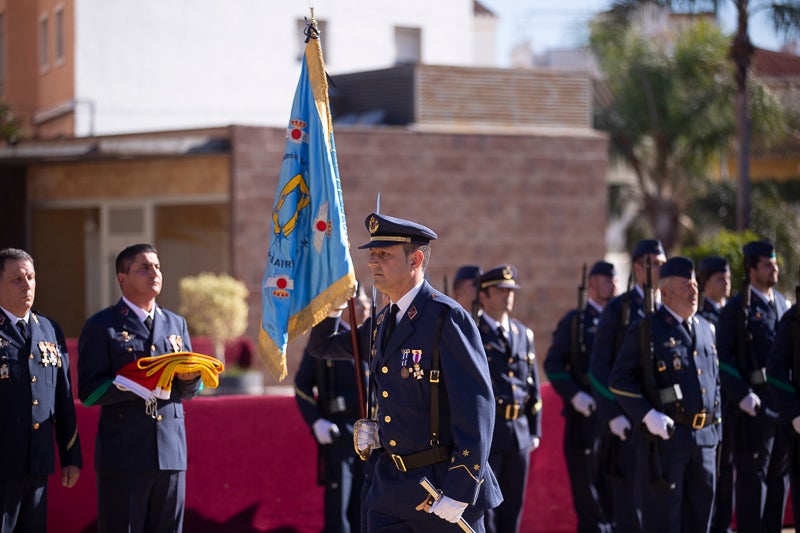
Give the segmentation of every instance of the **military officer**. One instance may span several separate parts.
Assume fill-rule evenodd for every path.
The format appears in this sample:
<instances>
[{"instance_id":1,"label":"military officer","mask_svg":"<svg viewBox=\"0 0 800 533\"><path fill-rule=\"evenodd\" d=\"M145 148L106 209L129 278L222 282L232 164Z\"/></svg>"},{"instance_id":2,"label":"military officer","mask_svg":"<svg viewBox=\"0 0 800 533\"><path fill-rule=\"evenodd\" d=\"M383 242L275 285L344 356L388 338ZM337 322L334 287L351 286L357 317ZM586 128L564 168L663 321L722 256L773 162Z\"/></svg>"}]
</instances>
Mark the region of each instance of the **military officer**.
<instances>
[{"instance_id":1,"label":"military officer","mask_svg":"<svg viewBox=\"0 0 800 533\"><path fill-rule=\"evenodd\" d=\"M68 355L64 335L58 324L45 316L32 311L35 296L36 282L33 258L23 250L8 248L0 250L0 407L0 529L1 533L24 532L45 532L47 523L47 495L48 475L54 472L55 464L54 449L57 444L60 460L62 485L69 488L74 486L79 478L82 461L75 410L71 390Z\"/></svg>"},{"instance_id":2,"label":"military officer","mask_svg":"<svg viewBox=\"0 0 800 533\"><path fill-rule=\"evenodd\" d=\"M514 532L519 530L527 483L531 452L538 446L541 435L541 399L538 373L535 359L534 336L532 330L510 316L514 305L515 291L521 287L517 284L517 269L506 263L483 273L477 280L478 296L482 311L479 321L479 329L488 361L497 412L495 421L489 462L498 480L504 500L498 507L487 511L485 519L487 532Z\"/></svg>"},{"instance_id":3,"label":"military officer","mask_svg":"<svg viewBox=\"0 0 800 533\"><path fill-rule=\"evenodd\" d=\"M777 408L767 387L766 368L773 345L777 323L788 308L785 298L774 288L778 281L779 270L773 245L765 240L748 242L743 248L743 261L745 280L742 291L731 299L722 310L717 330L717 337L723 393L726 400L725 423L732 425L734 458L736 473L735 496L736 522L738 531L780 531L788 488L788 438L791 430L786 423L779 422Z\"/></svg>"},{"instance_id":4,"label":"military officer","mask_svg":"<svg viewBox=\"0 0 800 533\"><path fill-rule=\"evenodd\" d=\"M684 257L673 257L660 268L659 285L663 306L638 323L640 327L630 327L614 364L609 380L611 390L638 431L646 431L646 441L639 445L648 446L648 474L650 478L640 503L643 531L679 533L689 531L700 533L709 530L713 502L716 472L716 450L721 434L721 412L717 357L713 329L704 318L696 316L698 293L692 261Z\"/></svg>"},{"instance_id":5,"label":"military officer","mask_svg":"<svg viewBox=\"0 0 800 533\"><path fill-rule=\"evenodd\" d=\"M560 320L553 335L553 340L544 363L544 369L552 386L562 399L564 407L562 411L565 421L563 448L570 478L574 507L578 520L578 533L607 532L612 531L609 511L610 489L601 473L606 470L599 465L598 451L601 429L595 402L591 394L588 373L588 352L594 339L601 311L616 293L614 264L599 260L591 267L588 277L587 298L584 309L572 309Z\"/></svg>"},{"instance_id":6,"label":"military officer","mask_svg":"<svg viewBox=\"0 0 800 533\"><path fill-rule=\"evenodd\" d=\"M698 263L697 276L698 286L702 297L698 313L716 327L722 309L726 304L731 292L731 277L729 263L725 258L713 255L705 257ZM712 522L710 532L715 533L726 533L730 532L733 508L733 488L734 484L733 465L733 448L732 444L735 437L732 432L733 424L723 424L722 428L723 434L719 448L718 471L715 499L715 509L712 515ZM726 403L723 390L722 405Z\"/></svg>"},{"instance_id":7,"label":"military officer","mask_svg":"<svg viewBox=\"0 0 800 533\"><path fill-rule=\"evenodd\" d=\"M712 324L716 326L722 309L726 304L731 292L731 276L729 263L725 258L718 256L706 256L698 263L697 274L697 280L702 299L698 312Z\"/></svg>"},{"instance_id":8,"label":"military officer","mask_svg":"<svg viewBox=\"0 0 800 533\"><path fill-rule=\"evenodd\" d=\"M100 413L95 449L98 501L98 532L105 533L181 532L184 513L186 460L187 454L182 400L194 397L202 386L199 372L176 374L169 400L158 400L154 413L137 394L116 387L112 383L119 369L138 358L192 350L186 322L184 318L157 305L155 301L161 290L163 280L157 250L147 243L126 247L116 258L117 279L123 297L114 305L100 311L86 321L79 338L78 378L80 400L87 406L100 405Z\"/></svg>"},{"instance_id":9,"label":"military officer","mask_svg":"<svg viewBox=\"0 0 800 533\"><path fill-rule=\"evenodd\" d=\"M471 313L473 318L477 320L479 305L477 297L477 290L475 282L482 273L481 267L475 265L462 265L456 272L453 282L453 298L465 309Z\"/></svg>"},{"instance_id":10,"label":"military officer","mask_svg":"<svg viewBox=\"0 0 800 533\"><path fill-rule=\"evenodd\" d=\"M464 519L475 531L483 531L483 513L503 500L488 459L495 413L487 361L477 328L467 312L456 302L433 289L424 277L431 251L430 242L438 236L424 225L374 212L364 220L370 234L369 242L360 247L370 251L369 264L376 288L387 295L391 303L378 313L373 328L370 320L359 328L360 346L373 346L370 367L377 404L377 420L359 420L355 438L359 453L377 455L366 499L368 530L372 532L409 530L418 531L461 531L456 522ZM349 357L353 354L350 336L336 332L337 319L328 318L312 329L307 350L316 357ZM443 495L429 506L428 493L420 485L421 477L427 477Z\"/></svg>"},{"instance_id":11,"label":"military officer","mask_svg":"<svg viewBox=\"0 0 800 533\"><path fill-rule=\"evenodd\" d=\"M800 318L798 314L798 306L796 303L783 315L778 324L773 347L767 366L768 381L771 395L779 410L781 422L787 425L787 435L790 452L789 457L789 473L791 489L792 505L794 516L800 516L800 398L800 345Z\"/></svg>"},{"instance_id":12,"label":"military officer","mask_svg":"<svg viewBox=\"0 0 800 533\"><path fill-rule=\"evenodd\" d=\"M356 455L353 448L353 424L360 418L358 390L354 362L350 360L328 360L315 358L305 351L295 377L295 398L302 417L311 429L318 446L318 482L325 487L324 502L325 522L324 533L357 533L360 529L361 507L361 486L364 480L364 463ZM358 323L363 322L369 316L370 302L360 285L355 302ZM340 321L340 331L349 332L351 325ZM362 377L367 375L366 362L362 362Z\"/></svg>"},{"instance_id":13,"label":"military officer","mask_svg":"<svg viewBox=\"0 0 800 533\"><path fill-rule=\"evenodd\" d=\"M602 435L601 450L606 468L605 475L611 480L613 524L616 530L633 533L639 531L639 519L636 504L638 493L635 489L634 484L637 467L635 460L635 450L630 441L631 422L618 403L615 396L608 388L608 377L628 326L638 323L644 315L645 296L644 289L647 282L647 264L650 263L650 276L653 287L657 286L659 268L667 260L661 241L650 239L637 242L632 254L632 277L635 283L633 288L610 301L601 314L589 359L589 375L600 418L608 426L609 432Z\"/></svg>"}]
</instances>

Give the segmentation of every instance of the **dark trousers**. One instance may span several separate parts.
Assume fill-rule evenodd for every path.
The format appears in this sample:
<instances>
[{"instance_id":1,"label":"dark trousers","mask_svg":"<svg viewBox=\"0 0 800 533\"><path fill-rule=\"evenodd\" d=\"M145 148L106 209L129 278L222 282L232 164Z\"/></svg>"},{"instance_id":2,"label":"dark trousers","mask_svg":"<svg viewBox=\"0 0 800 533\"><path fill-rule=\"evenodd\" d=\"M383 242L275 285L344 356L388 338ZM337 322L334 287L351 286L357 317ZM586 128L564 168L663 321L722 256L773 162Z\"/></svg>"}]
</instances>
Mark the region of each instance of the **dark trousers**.
<instances>
[{"instance_id":1,"label":"dark trousers","mask_svg":"<svg viewBox=\"0 0 800 533\"><path fill-rule=\"evenodd\" d=\"M433 532L452 533L463 533L461 528L457 524L446 521L435 515L420 511L420 519L404 520L391 516L367 510L368 533L429 533ZM475 514L470 512L468 508L463 517L476 533L485 533L483 513Z\"/></svg>"},{"instance_id":2,"label":"dark trousers","mask_svg":"<svg viewBox=\"0 0 800 533\"><path fill-rule=\"evenodd\" d=\"M601 438L600 449L602 472L611 488L612 497L611 510L614 531L629 533L639 533L641 529L638 505L639 494L636 489L637 470L641 471L645 466L637 467L642 455L631 442L636 438L641 438L635 430L624 442L608 431Z\"/></svg>"},{"instance_id":3,"label":"dark trousers","mask_svg":"<svg viewBox=\"0 0 800 533\"><path fill-rule=\"evenodd\" d=\"M711 533L732 533L731 524L733 513L734 489L734 458L733 445L735 424L725 419L722 426L722 441L718 449L718 471L714 509L712 516Z\"/></svg>"},{"instance_id":4,"label":"dark trousers","mask_svg":"<svg viewBox=\"0 0 800 533\"><path fill-rule=\"evenodd\" d=\"M735 486L737 531L744 533L777 533L781 531L788 489L788 440L786 428L776 423L775 419L768 416L763 408L754 418L740 412L729 416L725 419L734 423L734 463L737 477Z\"/></svg>"},{"instance_id":5,"label":"dark trousers","mask_svg":"<svg viewBox=\"0 0 800 533\"><path fill-rule=\"evenodd\" d=\"M361 492L364 479L364 462L354 454L353 437L345 431L333 444L320 446L325 491L324 496L325 526L324 533L356 533L360 532L361 516Z\"/></svg>"},{"instance_id":6,"label":"dark trousers","mask_svg":"<svg viewBox=\"0 0 800 533\"><path fill-rule=\"evenodd\" d=\"M496 508L487 510L485 514L485 524L487 533L513 533L519 531L521 517L525 499L530 460L530 449L505 452L490 452L488 461L496 477L503 496L503 502Z\"/></svg>"},{"instance_id":7,"label":"dark trousers","mask_svg":"<svg viewBox=\"0 0 800 533\"><path fill-rule=\"evenodd\" d=\"M609 498L601 496L601 491L607 487L599 475L599 463L598 458L599 440L598 431L601 425L593 418L588 418L572 410L567 410L565 417L565 430L563 446L570 482L574 508L578 519L578 533L608 533L612 531L611 524L601 503Z\"/></svg>"},{"instance_id":8,"label":"dark trousers","mask_svg":"<svg viewBox=\"0 0 800 533\"><path fill-rule=\"evenodd\" d=\"M691 446L684 449L666 448L658 437L657 454L661 466L664 483L654 484L651 478L643 487L641 503L642 531L650 533L680 533L684 532L703 533L709 530L714 498L714 490L716 479L716 447Z\"/></svg>"},{"instance_id":9,"label":"dark trousers","mask_svg":"<svg viewBox=\"0 0 800 533\"><path fill-rule=\"evenodd\" d=\"M46 531L47 521L47 476L26 476L10 478L0 478L0 510L2 514L0 524L0 533L42 533Z\"/></svg>"},{"instance_id":10,"label":"dark trousers","mask_svg":"<svg viewBox=\"0 0 800 533\"><path fill-rule=\"evenodd\" d=\"M155 471L143 473L97 473L98 507L98 533L182 533L185 497L185 471Z\"/></svg>"}]
</instances>

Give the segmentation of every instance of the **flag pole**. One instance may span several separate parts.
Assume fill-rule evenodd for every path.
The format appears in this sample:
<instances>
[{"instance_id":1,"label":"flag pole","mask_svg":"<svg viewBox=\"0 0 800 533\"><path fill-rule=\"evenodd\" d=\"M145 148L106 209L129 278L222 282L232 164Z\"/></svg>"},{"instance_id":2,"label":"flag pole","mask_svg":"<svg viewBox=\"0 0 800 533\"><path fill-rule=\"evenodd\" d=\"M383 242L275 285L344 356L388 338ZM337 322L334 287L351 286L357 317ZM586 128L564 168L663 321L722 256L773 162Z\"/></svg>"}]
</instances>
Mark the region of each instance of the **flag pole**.
<instances>
[{"instance_id":1,"label":"flag pole","mask_svg":"<svg viewBox=\"0 0 800 533\"><path fill-rule=\"evenodd\" d=\"M349 315L351 340L355 367L355 375L357 392L359 403L359 408L360 418L366 418L366 397L364 389L363 373L362 369L357 330L358 325L355 308L355 298L348 299L348 307ZM356 292L356 297L359 295Z\"/></svg>"}]
</instances>

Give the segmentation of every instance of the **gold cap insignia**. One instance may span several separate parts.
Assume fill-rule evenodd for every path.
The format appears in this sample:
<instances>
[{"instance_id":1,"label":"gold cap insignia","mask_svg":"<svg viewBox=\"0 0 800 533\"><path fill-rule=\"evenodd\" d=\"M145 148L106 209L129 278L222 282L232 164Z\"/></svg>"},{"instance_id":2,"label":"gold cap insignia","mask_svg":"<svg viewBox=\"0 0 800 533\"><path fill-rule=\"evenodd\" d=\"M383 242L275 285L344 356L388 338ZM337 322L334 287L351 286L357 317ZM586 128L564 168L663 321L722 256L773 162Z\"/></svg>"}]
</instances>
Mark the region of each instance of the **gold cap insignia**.
<instances>
[{"instance_id":1,"label":"gold cap insignia","mask_svg":"<svg viewBox=\"0 0 800 533\"><path fill-rule=\"evenodd\" d=\"M509 280L513 278L513 273L511 267L508 265L503 268L502 273L504 279Z\"/></svg>"},{"instance_id":2,"label":"gold cap insignia","mask_svg":"<svg viewBox=\"0 0 800 533\"><path fill-rule=\"evenodd\" d=\"M370 218L369 225L368 229L371 235L377 232L379 228L379 222L377 218L373 216Z\"/></svg>"}]
</instances>

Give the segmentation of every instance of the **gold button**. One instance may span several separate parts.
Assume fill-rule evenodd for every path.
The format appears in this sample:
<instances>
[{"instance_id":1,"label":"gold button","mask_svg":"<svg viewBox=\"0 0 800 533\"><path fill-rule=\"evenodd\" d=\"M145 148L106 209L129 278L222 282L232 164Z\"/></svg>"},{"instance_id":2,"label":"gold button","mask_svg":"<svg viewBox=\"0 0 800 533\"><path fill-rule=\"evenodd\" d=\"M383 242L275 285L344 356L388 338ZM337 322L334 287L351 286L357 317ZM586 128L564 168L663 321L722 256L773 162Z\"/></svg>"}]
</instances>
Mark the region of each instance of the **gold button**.
<instances>
[{"instance_id":1,"label":"gold button","mask_svg":"<svg viewBox=\"0 0 800 533\"><path fill-rule=\"evenodd\" d=\"M508 374L508 376L512 378L514 377L514 373L513 371L509 371Z\"/></svg>"},{"instance_id":2,"label":"gold button","mask_svg":"<svg viewBox=\"0 0 800 533\"><path fill-rule=\"evenodd\" d=\"M696 358L698 355L698 351L696 350L694 350L693 354Z\"/></svg>"},{"instance_id":3,"label":"gold button","mask_svg":"<svg viewBox=\"0 0 800 533\"><path fill-rule=\"evenodd\" d=\"M387 416L384 417L384 421L387 423L390 423L391 421L391 417L387 415Z\"/></svg>"},{"instance_id":4,"label":"gold button","mask_svg":"<svg viewBox=\"0 0 800 533\"><path fill-rule=\"evenodd\" d=\"M164 420L163 419L162 415L159 414L156 419L156 420L160 422L160 421Z\"/></svg>"},{"instance_id":5,"label":"gold button","mask_svg":"<svg viewBox=\"0 0 800 533\"><path fill-rule=\"evenodd\" d=\"M397 445L396 441L392 439L389 442L390 446L394 447L395 446Z\"/></svg>"},{"instance_id":6,"label":"gold button","mask_svg":"<svg viewBox=\"0 0 800 533\"><path fill-rule=\"evenodd\" d=\"M517 390L517 386L516 385L512 385L512 391L516 391Z\"/></svg>"},{"instance_id":7,"label":"gold button","mask_svg":"<svg viewBox=\"0 0 800 533\"><path fill-rule=\"evenodd\" d=\"M388 398L389 396L389 395L388 391L383 390L382 395L384 398Z\"/></svg>"},{"instance_id":8,"label":"gold button","mask_svg":"<svg viewBox=\"0 0 800 533\"><path fill-rule=\"evenodd\" d=\"M40 426L41 425L37 422L33 424L33 428L34 430L38 430Z\"/></svg>"},{"instance_id":9,"label":"gold button","mask_svg":"<svg viewBox=\"0 0 800 533\"><path fill-rule=\"evenodd\" d=\"M28 356L31 361L34 357L35 356L31 353L32 354L28 354L30 355Z\"/></svg>"},{"instance_id":10,"label":"gold button","mask_svg":"<svg viewBox=\"0 0 800 533\"><path fill-rule=\"evenodd\" d=\"M381 368L381 372L385 374L389 372L388 367L384 366Z\"/></svg>"},{"instance_id":11,"label":"gold button","mask_svg":"<svg viewBox=\"0 0 800 533\"><path fill-rule=\"evenodd\" d=\"M697 375L702 375L702 369L698 369L697 371Z\"/></svg>"},{"instance_id":12,"label":"gold button","mask_svg":"<svg viewBox=\"0 0 800 533\"><path fill-rule=\"evenodd\" d=\"M129 346L128 348L127 346L127 351L130 352L134 351L133 350L133 348Z\"/></svg>"},{"instance_id":13,"label":"gold button","mask_svg":"<svg viewBox=\"0 0 800 533\"><path fill-rule=\"evenodd\" d=\"M156 349L155 345L151 345L151 352L155 352L156 350Z\"/></svg>"},{"instance_id":14,"label":"gold button","mask_svg":"<svg viewBox=\"0 0 800 533\"><path fill-rule=\"evenodd\" d=\"M34 405L32 406L37 406L39 403L37 399L34 399L32 403Z\"/></svg>"},{"instance_id":15,"label":"gold button","mask_svg":"<svg viewBox=\"0 0 800 533\"><path fill-rule=\"evenodd\" d=\"M512 364L514 361L513 357L509 357L508 362L510 364Z\"/></svg>"},{"instance_id":16,"label":"gold button","mask_svg":"<svg viewBox=\"0 0 800 533\"><path fill-rule=\"evenodd\" d=\"M35 376L33 376L31 381L33 382L31 383L36 383L37 381L37 377Z\"/></svg>"},{"instance_id":17,"label":"gold button","mask_svg":"<svg viewBox=\"0 0 800 533\"><path fill-rule=\"evenodd\" d=\"M502 405L504 403L504 399L502 398L501 397L498 401L498 403Z\"/></svg>"},{"instance_id":18,"label":"gold button","mask_svg":"<svg viewBox=\"0 0 800 533\"><path fill-rule=\"evenodd\" d=\"M704 388L701 389L701 394L705 395L706 393L706 389Z\"/></svg>"}]
</instances>

